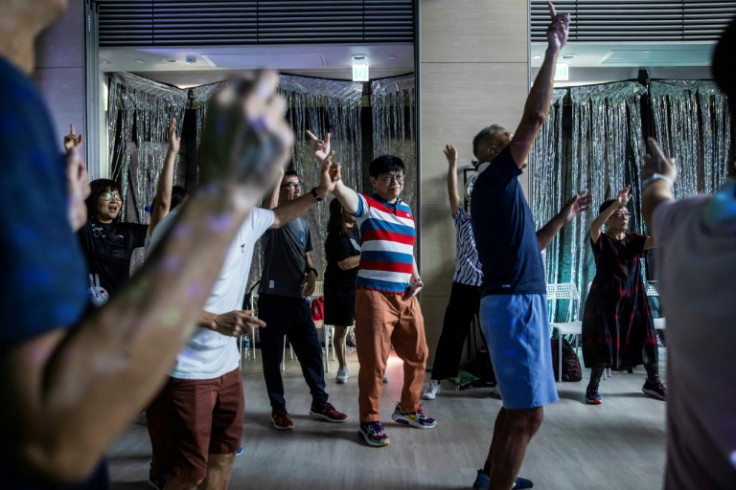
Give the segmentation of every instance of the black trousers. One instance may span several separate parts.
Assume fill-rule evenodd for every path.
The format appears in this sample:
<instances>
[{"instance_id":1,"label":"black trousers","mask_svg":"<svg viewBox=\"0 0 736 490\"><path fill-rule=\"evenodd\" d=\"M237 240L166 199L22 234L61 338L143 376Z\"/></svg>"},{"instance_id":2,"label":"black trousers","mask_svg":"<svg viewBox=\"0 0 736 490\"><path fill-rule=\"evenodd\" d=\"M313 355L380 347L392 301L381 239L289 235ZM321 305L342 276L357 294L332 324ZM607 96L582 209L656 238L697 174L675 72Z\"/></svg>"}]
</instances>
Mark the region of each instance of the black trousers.
<instances>
[{"instance_id":1,"label":"black trousers","mask_svg":"<svg viewBox=\"0 0 736 490\"><path fill-rule=\"evenodd\" d=\"M312 320L308 301L303 298L294 298L265 294L261 294L258 299L258 316L268 325L259 331L262 353L263 372L272 409L285 409L284 387L280 367L283 356L284 335L288 338L301 365L303 376L309 387L315 405L319 405L329 400L325 388L324 370L321 345L316 328Z\"/></svg>"},{"instance_id":2,"label":"black trousers","mask_svg":"<svg viewBox=\"0 0 736 490\"><path fill-rule=\"evenodd\" d=\"M445 313L442 331L436 348L435 357L432 370L431 379L439 380L457 377L464 344L473 323L473 319L479 310L480 300L480 288L453 282L448 306Z\"/></svg>"}]
</instances>

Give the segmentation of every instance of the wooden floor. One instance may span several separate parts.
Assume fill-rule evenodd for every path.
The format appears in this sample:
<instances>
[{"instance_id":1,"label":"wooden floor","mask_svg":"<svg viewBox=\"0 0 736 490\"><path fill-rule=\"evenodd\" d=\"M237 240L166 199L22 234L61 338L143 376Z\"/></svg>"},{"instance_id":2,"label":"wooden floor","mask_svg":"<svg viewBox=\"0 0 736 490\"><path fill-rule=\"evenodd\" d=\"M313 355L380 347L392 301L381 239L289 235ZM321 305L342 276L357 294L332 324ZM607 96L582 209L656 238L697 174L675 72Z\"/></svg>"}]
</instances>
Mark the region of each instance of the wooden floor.
<instances>
[{"instance_id":1,"label":"wooden floor","mask_svg":"<svg viewBox=\"0 0 736 490\"><path fill-rule=\"evenodd\" d=\"M438 428L431 430L420 430L397 425L389 419L395 403L399 398L403 374L401 361L392 355L388 369L389 383L385 386L380 413L392 445L382 448L367 447L357 435L357 360L354 353L348 355L351 377L346 385L337 385L334 380L335 364L331 363L332 372L327 374L327 388L332 404L350 415L346 424L330 424L313 420L308 415L310 398L297 361L287 361L284 376L288 409L295 423L294 431L278 432L271 427L269 407L259 359L245 361L243 370L246 399L246 415L242 455L236 458L231 485L232 489L422 489L469 489L487 454L493 422L502 403L483 388L455 391L450 383L444 384L437 398L424 404L425 413L438 419ZM641 389L645 376L641 366L633 374L617 373L601 383L602 406L587 406L582 401L588 373L585 369L582 382L557 384L561 401L546 408L544 424L530 445L521 475L533 480L536 488L544 490L582 489L641 490L662 488L665 438L665 403L643 396ZM150 446L144 425L132 424L108 452L113 489L145 489L150 457Z\"/></svg>"}]
</instances>

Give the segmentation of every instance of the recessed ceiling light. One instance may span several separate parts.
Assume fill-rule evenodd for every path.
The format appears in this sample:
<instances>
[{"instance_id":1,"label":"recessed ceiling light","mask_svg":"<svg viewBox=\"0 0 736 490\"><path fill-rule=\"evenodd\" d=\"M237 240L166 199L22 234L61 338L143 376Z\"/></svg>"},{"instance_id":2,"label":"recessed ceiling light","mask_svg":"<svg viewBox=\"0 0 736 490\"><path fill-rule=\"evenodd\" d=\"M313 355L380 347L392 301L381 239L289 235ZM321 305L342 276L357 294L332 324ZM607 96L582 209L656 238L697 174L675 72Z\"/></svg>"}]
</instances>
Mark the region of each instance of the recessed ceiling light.
<instances>
[{"instance_id":1,"label":"recessed ceiling light","mask_svg":"<svg viewBox=\"0 0 736 490\"><path fill-rule=\"evenodd\" d=\"M572 59L574 59L578 56L575 54L565 54L567 55L563 55L562 58L565 59L569 60Z\"/></svg>"},{"instance_id":2,"label":"recessed ceiling light","mask_svg":"<svg viewBox=\"0 0 736 490\"><path fill-rule=\"evenodd\" d=\"M109 65L111 63L110 60L103 58L102 57L99 61L100 64L103 65Z\"/></svg>"},{"instance_id":3,"label":"recessed ceiling light","mask_svg":"<svg viewBox=\"0 0 736 490\"><path fill-rule=\"evenodd\" d=\"M536 59L541 59L541 55L534 55L533 54L532 59L538 60Z\"/></svg>"},{"instance_id":4,"label":"recessed ceiling light","mask_svg":"<svg viewBox=\"0 0 736 490\"><path fill-rule=\"evenodd\" d=\"M165 58L162 60L168 63L176 63L177 61L177 59L175 58Z\"/></svg>"},{"instance_id":5,"label":"recessed ceiling light","mask_svg":"<svg viewBox=\"0 0 736 490\"><path fill-rule=\"evenodd\" d=\"M186 63L189 64L196 64L197 60L197 57L194 55L187 55L186 58Z\"/></svg>"},{"instance_id":6,"label":"recessed ceiling light","mask_svg":"<svg viewBox=\"0 0 736 490\"><path fill-rule=\"evenodd\" d=\"M136 59L135 58L135 62L139 64L144 64L145 62L145 60L140 58Z\"/></svg>"},{"instance_id":7,"label":"recessed ceiling light","mask_svg":"<svg viewBox=\"0 0 736 490\"><path fill-rule=\"evenodd\" d=\"M355 63L366 63L367 61L367 55L357 54L352 56L352 61Z\"/></svg>"},{"instance_id":8,"label":"recessed ceiling light","mask_svg":"<svg viewBox=\"0 0 736 490\"><path fill-rule=\"evenodd\" d=\"M389 55L385 58L388 60L396 60L397 58L397 56L392 54L393 55Z\"/></svg>"}]
</instances>

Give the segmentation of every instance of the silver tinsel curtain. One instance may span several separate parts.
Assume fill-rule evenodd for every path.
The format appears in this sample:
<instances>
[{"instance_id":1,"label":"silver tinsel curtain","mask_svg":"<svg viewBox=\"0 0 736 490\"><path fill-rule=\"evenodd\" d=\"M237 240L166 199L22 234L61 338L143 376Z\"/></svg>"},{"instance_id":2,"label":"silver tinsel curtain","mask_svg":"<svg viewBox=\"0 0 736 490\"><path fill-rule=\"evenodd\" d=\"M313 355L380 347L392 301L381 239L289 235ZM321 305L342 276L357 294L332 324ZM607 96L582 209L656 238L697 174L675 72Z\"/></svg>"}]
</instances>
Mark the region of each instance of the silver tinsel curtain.
<instances>
[{"instance_id":1,"label":"silver tinsel curtain","mask_svg":"<svg viewBox=\"0 0 736 490\"><path fill-rule=\"evenodd\" d=\"M415 79L414 75L403 76L379 80L371 82L371 103L373 134L373 158L383 155L394 155L402 159L406 167L406 174L404 188L401 199L411 206L413 213L417 213L418 178L417 171L416 110L416 100Z\"/></svg>"},{"instance_id":2,"label":"silver tinsel curtain","mask_svg":"<svg viewBox=\"0 0 736 490\"><path fill-rule=\"evenodd\" d=\"M731 144L731 124L726 97L717 88L713 82L693 80L665 80L651 82L650 90L656 137L666 154L675 159L679 171L675 192L677 199L700 193L713 193L725 182L729 163L728 157Z\"/></svg>"},{"instance_id":3,"label":"silver tinsel curtain","mask_svg":"<svg viewBox=\"0 0 736 490\"><path fill-rule=\"evenodd\" d=\"M120 182L124 205L121 214L121 220L148 224L150 216L145 210L155 195L156 187L168 144L168 129L170 116L176 118L180 133L187 101L187 94L182 90L127 73L115 73L110 76L109 83L108 113L109 159L112 179ZM178 183L177 175L182 171L176 165L175 170L175 184Z\"/></svg>"},{"instance_id":4,"label":"silver tinsel curtain","mask_svg":"<svg viewBox=\"0 0 736 490\"><path fill-rule=\"evenodd\" d=\"M593 208L587 215L578 218L564 228L546 250L547 283L574 282L580 291L584 303L587 287L596 272L588 236L588 227L598 208L605 199L615 197L616 193L628 184L632 184L633 210L631 229L640 232L642 228L639 206L639 183L638 170L643 148L641 132L641 96L646 93L646 88L635 82L617 82L608 84L570 88L566 98L566 89L556 91L548 120L535 144L530 161L532 176L533 211L537 226L541 227L556 214L569 197L578 190L587 189L594 195ZM573 307L572 302L550 302L550 318L564 321L578 319L581 310L580 305ZM569 117L565 109L565 99L569 104Z\"/></svg>"}]
</instances>

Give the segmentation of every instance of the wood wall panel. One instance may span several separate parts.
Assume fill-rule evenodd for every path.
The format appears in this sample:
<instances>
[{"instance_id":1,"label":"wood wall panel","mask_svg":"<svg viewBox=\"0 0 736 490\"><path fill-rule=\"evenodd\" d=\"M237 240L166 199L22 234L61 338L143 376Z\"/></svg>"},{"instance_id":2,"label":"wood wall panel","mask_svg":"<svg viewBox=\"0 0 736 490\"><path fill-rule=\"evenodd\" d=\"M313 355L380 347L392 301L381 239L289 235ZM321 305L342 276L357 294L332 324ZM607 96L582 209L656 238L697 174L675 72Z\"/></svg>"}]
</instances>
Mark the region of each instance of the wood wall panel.
<instances>
[{"instance_id":1,"label":"wood wall panel","mask_svg":"<svg viewBox=\"0 0 736 490\"><path fill-rule=\"evenodd\" d=\"M495 123L516 129L528 91L528 17L527 2L506 0L492 2L476 0L422 0L420 6L420 63L419 70L420 96L420 156L422 201L421 233L422 237L422 275L426 286L421 294L431 365L437 340L441 331L445 307L448 303L455 260L455 229L450 215L446 187L447 163L442 151L446 143L454 144L460 152L460 167L469 166L472 159L472 139L482 127ZM461 173L458 179L461 196L463 179ZM526 190L527 179L522 175L522 184Z\"/></svg>"},{"instance_id":2,"label":"wood wall panel","mask_svg":"<svg viewBox=\"0 0 736 490\"><path fill-rule=\"evenodd\" d=\"M528 54L528 2L521 0L421 0L421 43L420 62L521 62L526 63Z\"/></svg>"}]
</instances>

